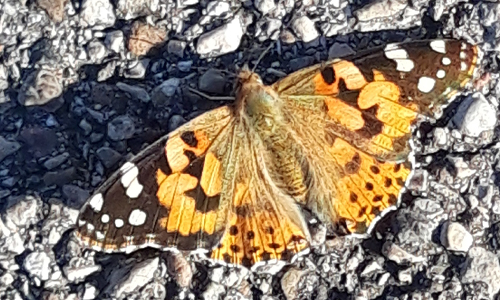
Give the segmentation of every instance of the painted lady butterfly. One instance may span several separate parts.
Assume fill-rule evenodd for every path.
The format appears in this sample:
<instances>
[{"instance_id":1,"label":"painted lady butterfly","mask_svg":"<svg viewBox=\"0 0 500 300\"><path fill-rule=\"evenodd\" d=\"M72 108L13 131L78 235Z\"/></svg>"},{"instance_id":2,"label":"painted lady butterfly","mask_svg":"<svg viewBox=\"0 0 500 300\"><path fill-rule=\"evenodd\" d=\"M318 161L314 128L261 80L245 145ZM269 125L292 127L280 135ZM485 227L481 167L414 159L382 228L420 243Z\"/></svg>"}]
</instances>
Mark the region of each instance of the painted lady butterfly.
<instances>
[{"instance_id":1,"label":"painted lady butterfly","mask_svg":"<svg viewBox=\"0 0 500 300\"><path fill-rule=\"evenodd\" d=\"M147 246L185 250L209 250L211 258L234 264L254 266L261 262L287 259L309 247L310 235L302 210L309 210L324 224L337 228L341 226L350 233L366 233L378 214L395 205L412 168L408 161L411 128L420 116L436 117L444 104L474 78L479 59L478 47L461 41L438 40L387 45L383 50L373 51L347 59L336 60L300 70L267 87L257 75L245 69L240 73L235 103L207 112L172 132L123 165L118 172L99 188L82 209L78 221L77 235L88 247L105 251L128 251Z\"/></svg>"}]
</instances>

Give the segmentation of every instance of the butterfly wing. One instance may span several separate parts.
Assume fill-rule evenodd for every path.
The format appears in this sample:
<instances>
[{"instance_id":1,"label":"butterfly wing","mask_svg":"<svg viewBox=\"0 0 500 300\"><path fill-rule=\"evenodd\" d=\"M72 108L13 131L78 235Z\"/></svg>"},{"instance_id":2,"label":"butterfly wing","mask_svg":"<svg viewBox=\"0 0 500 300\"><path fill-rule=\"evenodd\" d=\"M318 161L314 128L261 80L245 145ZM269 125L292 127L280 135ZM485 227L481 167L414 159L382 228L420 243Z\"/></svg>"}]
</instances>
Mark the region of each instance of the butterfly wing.
<instances>
[{"instance_id":1,"label":"butterfly wing","mask_svg":"<svg viewBox=\"0 0 500 300\"><path fill-rule=\"evenodd\" d=\"M77 234L85 244L97 250L112 251L131 251L138 247L152 246L161 248L174 247L182 250L209 249L215 246L226 229L226 225L230 204L222 202L221 193L221 164L218 158L225 156L224 149L228 149L231 142L229 134L233 118L231 109L226 106L206 113L179 128L149 147L129 162L126 163L98 189L81 210L78 221Z\"/></svg>"},{"instance_id":2,"label":"butterfly wing","mask_svg":"<svg viewBox=\"0 0 500 300\"><path fill-rule=\"evenodd\" d=\"M382 211L395 203L411 168L407 161L412 126L420 115L436 117L443 105L472 79L479 59L477 47L463 42L450 40L436 40L389 45L382 51L375 51L350 60L339 60L298 71L275 83L273 87L284 101L285 110L291 123L298 124L293 128L301 128L298 134L306 148L313 149L322 156L309 152L309 159L318 169L332 168L324 174L334 174L334 179L327 176L315 176L315 197L309 200L308 206L326 222L335 223L342 219L346 221L350 232L365 232L372 220ZM326 186L333 190L333 203L329 203L329 197L318 195ZM313 144L309 136L315 136Z\"/></svg>"},{"instance_id":3,"label":"butterfly wing","mask_svg":"<svg viewBox=\"0 0 500 300\"><path fill-rule=\"evenodd\" d=\"M258 141L260 137L242 121L235 129L235 135L233 139L231 160L226 164L231 167L225 173L229 177L224 179L224 193L232 204L229 216L229 225L217 248L212 251L211 257L228 263L237 264L255 268L274 260L288 260L298 253L308 247L309 232L302 215L298 207L291 197L283 193L281 189L274 185L268 174L269 170L263 162L269 160L269 154Z\"/></svg>"},{"instance_id":4,"label":"butterfly wing","mask_svg":"<svg viewBox=\"0 0 500 300\"><path fill-rule=\"evenodd\" d=\"M237 120L228 106L204 114L168 135L127 163L96 192L83 207L79 216L77 234L85 244L97 250L129 252L139 247L175 248L181 250L213 250L211 256L226 263L239 264L249 267L263 261L287 259L307 247L307 228L298 208L293 201L274 187L266 177L265 168L260 162L267 153L249 136L253 131Z\"/></svg>"}]
</instances>

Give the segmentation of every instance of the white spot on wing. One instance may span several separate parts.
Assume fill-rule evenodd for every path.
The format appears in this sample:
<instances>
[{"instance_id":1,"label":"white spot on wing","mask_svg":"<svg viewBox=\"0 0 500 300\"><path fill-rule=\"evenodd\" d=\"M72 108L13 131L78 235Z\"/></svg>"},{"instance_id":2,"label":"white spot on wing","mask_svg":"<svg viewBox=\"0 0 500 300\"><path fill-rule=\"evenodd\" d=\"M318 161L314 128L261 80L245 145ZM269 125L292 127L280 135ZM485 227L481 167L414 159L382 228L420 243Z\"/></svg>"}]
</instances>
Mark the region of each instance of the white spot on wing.
<instances>
[{"instance_id":1,"label":"white spot on wing","mask_svg":"<svg viewBox=\"0 0 500 300\"><path fill-rule=\"evenodd\" d=\"M97 231L95 232L96 236L96 239L100 241L104 240L105 238L105 233L104 235L101 231Z\"/></svg>"},{"instance_id":2,"label":"white spot on wing","mask_svg":"<svg viewBox=\"0 0 500 300\"><path fill-rule=\"evenodd\" d=\"M461 71L466 71L467 69L467 64L465 62L461 62Z\"/></svg>"},{"instance_id":3,"label":"white spot on wing","mask_svg":"<svg viewBox=\"0 0 500 300\"><path fill-rule=\"evenodd\" d=\"M446 44L444 40L435 40L431 42L429 44L432 50L433 50L436 52L445 54L446 52Z\"/></svg>"},{"instance_id":4,"label":"white spot on wing","mask_svg":"<svg viewBox=\"0 0 500 300\"><path fill-rule=\"evenodd\" d=\"M465 60L467 56L465 52L461 51L459 55L460 59Z\"/></svg>"},{"instance_id":5,"label":"white spot on wing","mask_svg":"<svg viewBox=\"0 0 500 300\"><path fill-rule=\"evenodd\" d=\"M123 186L125 189L129 187L133 180L137 178L139 171L136 165L130 162L126 162L120 169L122 173L121 182Z\"/></svg>"},{"instance_id":6,"label":"white spot on wing","mask_svg":"<svg viewBox=\"0 0 500 300\"><path fill-rule=\"evenodd\" d=\"M139 196L143 189L143 185L140 184L137 178L134 178L127 188L126 193L127 196L133 199L137 198Z\"/></svg>"},{"instance_id":7,"label":"white spot on wing","mask_svg":"<svg viewBox=\"0 0 500 300\"><path fill-rule=\"evenodd\" d=\"M122 219L118 218L117 219L116 218L114 222L115 226L115 227L120 228L124 226L124 221Z\"/></svg>"},{"instance_id":8,"label":"white spot on wing","mask_svg":"<svg viewBox=\"0 0 500 300\"><path fill-rule=\"evenodd\" d=\"M104 201L103 197L101 193L97 193L99 194L95 194L90 200L89 204L92 209L96 212L100 212L102 208Z\"/></svg>"},{"instance_id":9,"label":"white spot on wing","mask_svg":"<svg viewBox=\"0 0 500 300\"><path fill-rule=\"evenodd\" d=\"M384 47L384 51L391 51L397 49L399 49L399 45L396 43L390 43L392 44L387 44L385 48Z\"/></svg>"},{"instance_id":10,"label":"white spot on wing","mask_svg":"<svg viewBox=\"0 0 500 300\"><path fill-rule=\"evenodd\" d=\"M88 223L87 225L87 229L89 232L93 232L95 230L95 226L91 225L93 224Z\"/></svg>"},{"instance_id":11,"label":"white spot on wing","mask_svg":"<svg viewBox=\"0 0 500 300\"><path fill-rule=\"evenodd\" d=\"M435 79L428 77L423 76L423 77L420 78L418 82L418 89L423 93L429 93L434 88L436 81Z\"/></svg>"},{"instance_id":12,"label":"white spot on wing","mask_svg":"<svg viewBox=\"0 0 500 300\"><path fill-rule=\"evenodd\" d=\"M403 49L399 49L389 50L389 52L386 48L385 52L385 56L389 59L394 59L392 60L399 59L406 59L409 57L407 52Z\"/></svg>"},{"instance_id":13,"label":"white spot on wing","mask_svg":"<svg viewBox=\"0 0 500 300\"><path fill-rule=\"evenodd\" d=\"M109 222L110 218L108 214L103 214L101 217L101 222L105 224Z\"/></svg>"},{"instance_id":14,"label":"white spot on wing","mask_svg":"<svg viewBox=\"0 0 500 300\"><path fill-rule=\"evenodd\" d=\"M437 78L441 79L445 77L446 73L444 70L441 69L437 71L436 76Z\"/></svg>"},{"instance_id":15,"label":"white spot on wing","mask_svg":"<svg viewBox=\"0 0 500 300\"><path fill-rule=\"evenodd\" d=\"M135 209L130 213L128 221L129 223L130 224L134 226L140 226L144 224L146 220L147 214L143 211L139 209Z\"/></svg>"},{"instance_id":16,"label":"white spot on wing","mask_svg":"<svg viewBox=\"0 0 500 300\"><path fill-rule=\"evenodd\" d=\"M395 59L395 60L397 64L397 68L395 68L399 71L406 72L410 72L414 67L414 62L410 59Z\"/></svg>"},{"instance_id":17,"label":"white spot on wing","mask_svg":"<svg viewBox=\"0 0 500 300\"><path fill-rule=\"evenodd\" d=\"M442 62L443 65L449 65L451 64L451 60L447 57L443 57L441 62Z\"/></svg>"},{"instance_id":18,"label":"white spot on wing","mask_svg":"<svg viewBox=\"0 0 500 300\"><path fill-rule=\"evenodd\" d=\"M86 221L79 219L78 222L78 226L81 227L86 224Z\"/></svg>"}]
</instances>

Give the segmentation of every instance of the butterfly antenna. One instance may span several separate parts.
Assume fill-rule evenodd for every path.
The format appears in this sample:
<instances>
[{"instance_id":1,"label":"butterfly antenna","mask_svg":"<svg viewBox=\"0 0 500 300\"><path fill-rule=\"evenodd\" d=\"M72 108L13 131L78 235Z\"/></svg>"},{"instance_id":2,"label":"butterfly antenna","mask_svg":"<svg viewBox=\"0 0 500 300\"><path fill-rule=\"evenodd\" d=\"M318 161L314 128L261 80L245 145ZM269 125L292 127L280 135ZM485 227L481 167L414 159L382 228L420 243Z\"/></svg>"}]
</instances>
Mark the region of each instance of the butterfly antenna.
<instances>
[{"instance_id":1,"label":"butterfly antenna","mask_svg":"<svg viewBox=\"0 0 500 300\"><path fill-rule=\"evenodd\" d=\"M253 72L251 73L255 72L255 70L259 64L260 62L264 57L271 49L273 46L274 48L274 42L271 42L271 43L261 54L254 65L254 66L251 71Z\"/></svg>"}]
</instances>

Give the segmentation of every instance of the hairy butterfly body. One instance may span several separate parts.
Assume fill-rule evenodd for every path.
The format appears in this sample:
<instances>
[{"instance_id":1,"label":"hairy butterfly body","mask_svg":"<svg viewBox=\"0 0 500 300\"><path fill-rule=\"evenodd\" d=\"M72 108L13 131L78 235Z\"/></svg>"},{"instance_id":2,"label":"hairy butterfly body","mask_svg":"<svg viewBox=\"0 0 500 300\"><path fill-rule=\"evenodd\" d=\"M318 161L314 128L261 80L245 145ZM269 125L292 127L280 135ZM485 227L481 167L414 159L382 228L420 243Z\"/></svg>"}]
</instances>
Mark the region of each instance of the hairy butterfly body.
<instances>
[{"instance_id":1,"label":"hairy butterfly body","mask_svg":"<svg viewBox=\"0 0 500 300\"><path fill-rule=\"evenodd\" d=\"M273 260L286 260L309 247L310 236L302 209L310 210L324 224L353 233L364 233L383 210L395 205L411 169L408 159L411 130L419 116L436 117L444 104L474 78L479 59L478 47L456 40L435 40L387 45L383 50L368 52L350 59L336 60L300 70L269 86L264 85L258 75L248 71L240 73L235 103L208 112L178 128L128 162L91 196L79 215L77 234L82 241L93 249L107 251L128 251L147 246L185 250L206 250L213 259L249 267Z\"/></svg>"}]
</instances>

